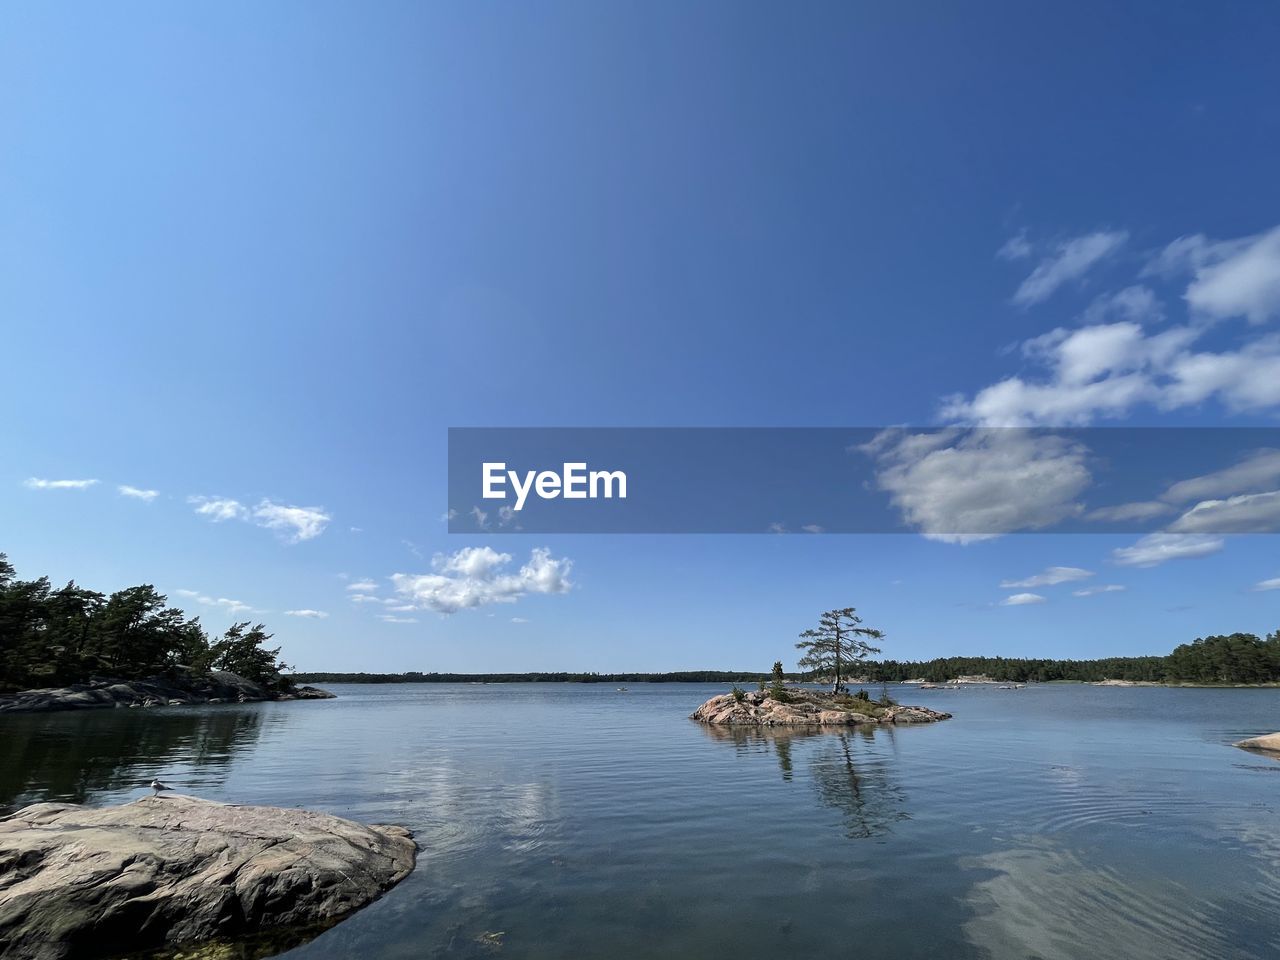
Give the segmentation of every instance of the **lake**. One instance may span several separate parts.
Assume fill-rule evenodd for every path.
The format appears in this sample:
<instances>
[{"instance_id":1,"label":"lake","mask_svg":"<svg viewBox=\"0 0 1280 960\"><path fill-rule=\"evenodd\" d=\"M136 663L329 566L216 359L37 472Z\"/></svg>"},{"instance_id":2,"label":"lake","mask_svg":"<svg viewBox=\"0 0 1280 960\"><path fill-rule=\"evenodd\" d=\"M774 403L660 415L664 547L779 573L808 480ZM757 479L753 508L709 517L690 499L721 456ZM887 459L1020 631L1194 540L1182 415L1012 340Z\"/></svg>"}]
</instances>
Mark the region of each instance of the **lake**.
<instances>
[{"instance_id":1,"label":"lake","mask_svg":"<svg viewBox=\"0 0 1280 960\"><path fill-rule=\"evenodd\" d=\"M0 717L0 807L52 799L100 804L140 797L154 775L182 792L219 800L311 808L374 823L399 823L413 830L421 848L416 872L383 899L285 955L300 960L410 958L771 958L818 954L937 959L1260 958L1280 954L1280 763L1228 746L1238 738L1280 730L1280 690L1185 690L1046 685L1017 690L891 688L896 699L953 712L945 723L874 731L764 734L704 728L686 717L723 686L683 684L590 685L556 684L450 685L331 685L338 700Z\"/></svg>"}]
</instances>

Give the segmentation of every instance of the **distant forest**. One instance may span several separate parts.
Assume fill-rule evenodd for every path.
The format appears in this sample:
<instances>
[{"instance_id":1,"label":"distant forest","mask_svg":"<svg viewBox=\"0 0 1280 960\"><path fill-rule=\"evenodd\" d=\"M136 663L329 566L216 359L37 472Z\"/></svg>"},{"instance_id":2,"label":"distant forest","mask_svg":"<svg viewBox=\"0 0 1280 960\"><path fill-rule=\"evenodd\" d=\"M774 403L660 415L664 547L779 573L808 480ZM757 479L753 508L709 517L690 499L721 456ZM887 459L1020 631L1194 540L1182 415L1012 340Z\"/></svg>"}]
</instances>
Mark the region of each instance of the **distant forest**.
<instances>
[{"instance_id":1,"label":"distant forest","mask_svg":"<svg viewBox=\"0 0 1280 960\"><path fill-rule=\"evenodd\" d=\"M236 623L219 636L207 633L197 617L188 617L148 584L131 587L107 595L69 583L55 589L46 576L34 581L21 581L5 555L0 552L0 691L69 685L97 677L124 680L144 679L180 669L198 673L224 669L275 690L290 688L292 680L281 672L289 668L278 660L279 649L265 646L271 638L262 624Z\"/></svg>"},{"instance_id":2,"label":"distant forest","mask_svg":"<svg viewBox=\"0 0 1280 960\"><path fill-rule=\"evenodd\" d=\"M1261 640L1257 635L1240 633L1204 638L1179 646L1168 656L1122 657L1088 660L1070 660L982 657L949 657L920 662L891 660L863 663L858 669L863 683L896 682L918 679L941 682L965 675L986 675L995 680L1010 682L1093 681L1108 679L1172 683L1227 684L1280 682L1280 630ZM444 683L565 682L618 684L651 682L754 683L768 676L769 671L724 671L707 670L658 673L589 673L555 672L470 674L409 672L396 674L315 672L294 674L296 681L308 683ZM807 681L818 679L810 673L787 673L788 680Z\"/></svg>"}]
</instances>

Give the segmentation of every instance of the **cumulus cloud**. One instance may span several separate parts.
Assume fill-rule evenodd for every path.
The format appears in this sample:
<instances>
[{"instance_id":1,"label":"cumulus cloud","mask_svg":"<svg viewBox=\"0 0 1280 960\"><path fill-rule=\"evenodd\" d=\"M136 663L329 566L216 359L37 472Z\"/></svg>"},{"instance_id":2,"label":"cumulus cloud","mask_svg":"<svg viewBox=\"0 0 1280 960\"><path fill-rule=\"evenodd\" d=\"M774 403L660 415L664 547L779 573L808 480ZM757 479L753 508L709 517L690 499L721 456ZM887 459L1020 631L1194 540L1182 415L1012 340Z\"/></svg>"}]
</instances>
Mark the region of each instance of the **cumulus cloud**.
<instances>
[{"instance_id":1,"label":"cumulus cloud","mask_svg":"<svg viewBox=\"0 0 1280 960\"><path fill-rule=\"evenodd\" d=\"M1082 508L1076 499L1092 480L1085 463L1087 448L1073 440L1019 430L939 431L920 435L894 430L883 432L862 449L877 461L876 481L907 523L933 539L965 543L1019 530L1039 530L1081 513Z\"/></svg>"},{"instance_id":2,"label":"cumulus cloud","mask_svg":"<svg viewBox=\"0 0 1280 960\"><path fill-rule=\"evenodd\" d=\"M283 612L287 615L301 618L312 619L323 619L329 616L328 612L312 609L300 609L296 610L287 610Z\"/></svg>"},{"instance_id":3,"label":"cumulus cloud","mask_svg":"<svg viewBox=\"0 0 1280 960\"><path fill-rule=\"evenodd\" d=\"M487 546L464 548L451 555L437 554L432 561L433 572L424 574L395 573L391 579L397 592L404 600L420 609L429 610L446 615L491 604L513 602L528 594L554 594L567 592L572 585L569 579L571 560L553 558L546 548L533 549L528 562L512 573L510 569L512 555L498 552Z\"/></svg>"},{"instance_id":4,"label":"cumulus cloud","mask_svg":"<svg viewBox=\"0 0 1280 960\"><path fill-rule=\"evenodd\" d=\"M1023 282L1013 296L1013 304L1021 306L1029 306L1045 301L1065 283L1078 279L1097 263L1117 250L1127 240L1128 234L1122 231L1099 231L1060 243L1049 256L1043 259Z\"/></svg>"},{"instance_id":5,"label":"cumulus cloud","mask_svg":"<svg viewBox=\"0 0 1280 960\"><path fill-rule=\"evenodd\" d=\"M1056 585L1064 583L1077 581L1094 576L1093 572L1082 568L1062 566L1052 566L1040 573L1022 580L1011 580L1001 581L1001 588L1031 588Z\"/></svg>"},{"instance_id":6,"label":"cumulus cloud","mask_svg":"<svg viewBox=\"0 0 1280 960\"><path fill-rule=\"evenodd\" d=\"M1170 244L1148 267L1146 272L1167 274L1187 271L1193 276L1184 296L1192 312L1212 320L1242 317L1252 324L1261 324L1280 315L1280 226L1259 235L1226 241L1211 241L1203 235L1183 237Z\"/></svg>"},{"instance_id":7,"label":"cumulus cloud","mask_svg":"<svg viewBox=\"0 0 1280 960\"><path fill-rule=\"evenodd\" d=\"M1143 567L1153 567L1172 560L1198 558L1220 552L1226 544L1222 538L1203 534L1157 533L1145 536L1131 546L1114 550L1112 555L1115 562L1121 565Z\"/></svg>"},{"instance_id":8,"label":"cumulus cloud","mask_svg":"<svg viewBox=\"0 0 1280 960\"><path fill-rule=\"evenodd\" d=\"M155 490L138 488L130 485L119 485L117 488L118 493L123 496L140 500L148 503L155 499L159 495L159 491Z\"/></svg>"},{"instance_id":9,"label":"cumulus cloud","mask_svg":"<svg viewBox=\"0 0 1280 960\"><path fill-rule=\"evenodd\" d=\"M1073 591L1073 596L1080 597L1087 597L1101 594L1125 591L1128 588L1123 585L1111 584L1094 586Z\"/></svg>"},{"instance_id":10,"label":"cumulus cloud","mask_svg":"<svg viewBox=\"0 0 1280 960\"><path fill-rule=\"evenodd\" d=\"M1040 604L1046 602L1046 598L1040 595L1033 593L1019 593L1008 596L1000 602L1000 606L1014 606Z\"/></svg>"},{"instance_id":11,"label":"cumulus cloud","mask_svg":"<svg viewBox=\"0 0 1280 960\"><path fill-rule=\"evenodd\" d=\"M32 477L23 482L28 489L87 489L99 483L98 479L68 479L54 480Z\"/></svg>"}]
</instances>

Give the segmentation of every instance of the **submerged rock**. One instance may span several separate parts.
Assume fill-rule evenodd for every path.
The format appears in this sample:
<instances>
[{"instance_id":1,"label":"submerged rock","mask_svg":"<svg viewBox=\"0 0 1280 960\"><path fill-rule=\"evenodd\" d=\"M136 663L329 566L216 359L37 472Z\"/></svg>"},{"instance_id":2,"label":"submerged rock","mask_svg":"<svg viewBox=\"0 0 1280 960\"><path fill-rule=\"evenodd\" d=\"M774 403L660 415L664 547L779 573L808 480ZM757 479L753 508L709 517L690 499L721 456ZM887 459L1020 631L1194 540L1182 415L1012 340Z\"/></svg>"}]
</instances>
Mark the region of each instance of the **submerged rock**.
<instances>
[{"instance_id":1,"label":"submerged rock","mask_svg":"<svg viewBox=\"0 0 1280 960\"><path fill-rule=\"evenodd\" d=\"M5 959L56 960L69 957L104 957L195 942L225 942L284 927L329 924L370 902L412 872L417 848L408 831L398 826L367 826L329 815L293 809L222 804L179 795L166 795L99 809L63 803L37 803L0 820L0 941Z\"/></svg>"},{"instance_id":2,"label":"submerged rock","mask_svg":"<svg viewBox=\"0 0 1280 960\"><path fill-rule=\"evenodd\" d=\"M1280 733L1273 733L1243 740L1233 744L1240 748L1280 754Z\"/></svg>"},{"instance_id":3,"label":"submerged rock","mask_svg":"<svg viewBox=\"0 0 1280 960\"><path fill-rule=\"evenodd\" d=\"M274 691L229 671L212 671L202 675L181 668L143 680L95 679L88 683L59 688L44 688L0 696L0 713L48 712L107 707L154 707L209 703L332 698L333 694L313 687L301 686L288 691Z\"/></svg>"},{"instance_id":4,"label":"submerged rock","mask_svg":"<svg viewBox=\"0 0 1280 960\"><path fill-rule=\"evenodd\" d=\"M746 692L739 701L732 693L716 696L705 702L691 715L691 719L710 724L757 726L885 724L926 723L949 719L952 715L922 707L898 705L882 707L874 703L845 696L839 697L813 691L789 690L784 701L776 700L766 692L754 691Z\"/></svg>"}]
</instances>

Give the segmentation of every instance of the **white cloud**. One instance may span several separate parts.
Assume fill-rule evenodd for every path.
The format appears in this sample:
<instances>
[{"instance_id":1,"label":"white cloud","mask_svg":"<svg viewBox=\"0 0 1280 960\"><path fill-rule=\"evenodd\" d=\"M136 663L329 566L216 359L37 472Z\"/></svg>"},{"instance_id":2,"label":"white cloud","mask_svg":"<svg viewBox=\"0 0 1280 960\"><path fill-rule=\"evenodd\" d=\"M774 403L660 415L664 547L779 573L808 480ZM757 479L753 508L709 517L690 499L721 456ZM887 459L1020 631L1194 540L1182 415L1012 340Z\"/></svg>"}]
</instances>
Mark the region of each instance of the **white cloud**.
<instances>
[{"instance_id":1,"label":"white cloud","mask_svg":"<svg viewBox=\"0 0 1280 960\"><path fill-rule=\"evenodd\" d=\"M262 612L256 610L249 605L238 600L226 598L216 598L194 590L186 589L179 589L174 592L186 598L191 599L203 606L214 607L233 615L245 612Z\"/></svg>"},{"instance_id":2,"label":"white cloud","mask_svg":"<svg viewBox=\"0 0 1280 960\"><path fill-rule=\"evenodd\" d=\"M1093 572L1082 568L1061 566L1052 566L1040 573L1022 580L1013 581L1007 580L1000 583L1001 588L1029 588L1058 585L1063 583L1077 581L1094 576Z\"/></svg>"},{"instance_id":3,"label":"white cloud","mask_svg":"<svg viewBox=\"0 0 1280 960\"><path fill-rule=\"evenodd\" d=\"M1085 309L1080 319L1086 326L1112 322L1117 320L1150 324L1164 320L1164 311L1155 294L1149 287L1142 285L1133 285L1117 292L1100 295Z\"/></svg>"},{"instance_id":4,"label":"white cloud","mask_svg":"<svg viewBox=\"0 0 1280 960\"><path fill-rule=\"evenodd\" d=\"M349 597L350 601L357 604L374 603L383 603L382 599L371 595L360 593L356 593Z\"/></svg>"},{"instance_id":5,"label":"white cloud","mask_svg":"<svg viewBox=\"0 0 1280 960\"><path fill-rule=\"evenodd\" d=\"M940 431L914 435L897 430L885 431L863 449L877 461L877 482L907 523L931 538L952 542L971 542L1019 530L1042 529L1082 512L1076 498L1092 480L1085 463L1087 449L1073 440L1015 430Z\"/></svg>"},{"instance_id":6,"label":"white cloud","mask_svg":"<svg viewBox=\"0 0 1280 960\"><path fill-rule=\"evenodd\" d=\"M363 579L349 583L345 588L349 591L364 593L370 593L377 590L378 586L375 581L368 579Z\"/></svg>"},{"instance_id":7,"label":"white cloud","mask_svg":"<svg viewBox=\"0 0 1280 960\"><path fill-rule=\"evenodd\" d=\"M476 524L478 528L483 530L488 528L488 513L482 510L477 506L473 506L469 512Z\"/></svg>"},{"instance_id":8,"label":"white cloud","mask_svg":"<svg viewBox=\"0 0 1280 960\"><path fill-rule=\"evenodd\" d=\"M264 498L253 511L253 518L258 525L281 533L288 542L295 543L312 539L320 535L324 530L332 518L320 507L303 507L279 504Z\"/></svg>"},{"instance_id":9,"label":"white cloud","mask_svg":"<svg viewBox=\"0 0 1280 960\"><path fill-rule=\"evenodd\" d=\"M424 574L394 574L391 579L401 597L419 608L446 614L496 603L513 602L527 594L554 594L567 592L572 586L569 580L571 560L553 558L546 548L533 549L528 562L514 572L507 572L512 556L486 547L463 548L452 555L438 555L431 561L435 572Z\"/></svg>"},{"instance_id":10,"label":"white cloud","mask_svg":"<svg viewBox=\"0 0 1280 960\"><path fill-rule=\"evenodd\" d=\"M1014 606L1040 604L1046 602L1046 598L1040 595L1033 593L1017 593L1009 596L1000 602L1000 606Z\"/></svg>"},{"instance_id":11,"label":"white cloud","mask_svg":"<svg viewBox=\"0 0 1280 960\"><path fill-rule=\"evenodd\" d=\"M1173 503L1224 497L1240 494L1263 492L1280 484L1280 450L1262 449L1253 452L1237 463L1225 469L1172 484L1160 499Z\"/></svg>"},{"instance_id":12,"label":"white cloud","mask_svg":"<svg viewBox=\"0 0 1280 960\"><path fill-rule=\"evenodd\" d=\"M1222 500L1209 500L1200 502L1171 524L1168 530L1179 533L1272 533L1280 531L1280 491L1270 491L1265 493L1240 495Z\"/></svg>"},{"instance_id":13,"label":"white cloud","mask_svg":"<svg viewBox=\"0 0 1280 960\"><path fill-rule=\"evenodd\" d=\"M126 497L142 500L149 503L159 495L159 490L143 489L127 485L119 485L117 488L119 494Z\"/></svg>"},{"instance_id":14,"label":"white cloud","mask_svg":"<svg viewBox=\"0 0 1280 960\"><path fill-rule=\"evenodd\" d=\"M382 615L378 618L386 623L407 624L413 624L419 622L417 618L411 617L400 617L389 615Z\"/></svg>"},{"instance_id":15,"label":"white cloud","mask_svg":"<svg viewBox=\"0 0 1280 960\"><path fill-rule=\"evenodd\" d=\"M1022 230L1018 234L1011 237L996 251L996 258L1008 261L1016 261L1024 259L1030 256L1033 250L1032 246L1027 238L1026 231Z\"/></svg>"},{"instance_id":16,"label":"white cloud","mask_svg":"<svg viewBox=\"0 0 1280 960\"><path fill-rule=\"evenodd\" d=\"M1210 320L1218 320L1243 317L1253 324L1260 324L1280 315L1280 226L1261 234L1229 241L1212 241L1201 235L1180 238L1169 245L1147 269L1148 274L1188 271L1193 275L1184 297L1192 311Z\"/></svg>"},{"instance_id":17,"label":"white cloud","mask_svg":"<svg viewBox=\"0 0 1280 960\"><path fill-rule=\"evenodd\" d=\"M1119 248L1127 239L1127 233L1122 231L1099 231L1058 244L1053 253L1042 261L1023 282L1013 296L1013 303L1020 306L1030 306L1047 300L1063 284L1081 277L1093 266Z\"/></svg>"},{"instance_id":18,"label":"white cloud","mask_svg":"<svg viewBox=\"0 0 1280 960\"><path fill-rule=\"evenodd\" d=\"M1128 588L1123 585L1111 584L1095 586L1073 591L1073 596L1080 597L1087 597L1101 594L1125 591Z\"/></svg>"},{"instance_id":19,"label":"white cloud","mask_svg":"<svg viewBox=\"0 0 1280 960\"><path fill-rule=\"evenodd\" d=\"M825 532L825 528L823 526L816 524L806 524L801 527L802 531L812 534L820 534Z\"/></svg>"},{"instance_id":20,"label":"white cloud","mask_svg":"<svg viewBox=\"0 0 1280 960\"><path fill-rule=\"evenodd\" d=\"M517 617L512 617L510 622L517 624L523 624L531 622L525 618Z\"/></svg>"},{"instance_id":21,"label":"white cloud","mask_svg":"<svg viewBox=\"0 0 1280 960\"><path fill-rule=\"evenodd\" d=\"M1174 508L1167 504L1155 501L1139 501L1095 509L1084 515L1086 520L1102 522L1123 522L1149 520L1173 512Z\"/></svg>"},{"instance_id":22,"label":"white cloud","mask_svg":"<svg viewBox=\"0 0 1280 960\"><path fill-rule=\"evenodd\" d=\"M1254 587L1254 591L1263 591L1280 590L1280 577L1260 581Z\"/></svg>"},{"instance_id":23,"label":"white cloud","mask_svg":"<svg viewBox=\"0 0 1280 960\"><path fill-rule=\"evenodd\" d=\"M258 526L276 531L288 542L296 543L314 538L322 533L332 518L321 507L303 507L279 504L267 499L262 500L251 510L239 501L229 498L201 496L189 496L187 502L195 506L195 512L215 522L239 520L253 523Z\"/></svg>"},{"instance_id":24,"label":"white cloud","mask_svg":"<svg viewBox=\"0 0 1280 960\"><path fill-rule=\"evenodd\" d=\"M299 609L297 610L288 610L284 611L285 615L309 619L323 619L329 616L328 612L311 609Z\"/></svg>"},{"instance_id":25,"label":"white cloud","mask_svg":"<svg viewBox=\"0 0 1280 960\"><path fill-rule=\"evenodd\" d=\"M1221 551L1225 544L1223 538L1205 535L1170 533L1156 533L1145 536L1131 546L1113 551L1113 559L1117 564L1129 566L1148 567L1156 566L1171 560L1203 557Z\"/></svg>"},{"instance_id":26,"label":"white cloud","mask_svg":"<svg viewBox=\"0 0 1280 960\"><path fill-rule=\"evenodd\" d=\"M196 513L209 519L213 522L220 522L236 519L245 519L248 515L246 508L239 502L233 499L216 497L192 496L188 498L188 503L194 505Z\"/></svg>"},{"instance_id":27,"label":"white cloud","mask_svg":"<svg viewBox=\"0 0 1280 960\"><path fill-rule=\"evenodd\" d=\"M24 481L24 486L30 489L87 489L99 483L98 479L77 479L51 480L33 477Z\"/></svg>"},{"instance_id":28,"label":"white cloud","mask_svg":"<svg viewBox=\"0 0 1280 960\"><path fill-rule=\"evenodd\" d=\"M789 532L785 524L776 521L769 524L767 532L774 534L785 534Z\"/></svg>"}]
</instances>

